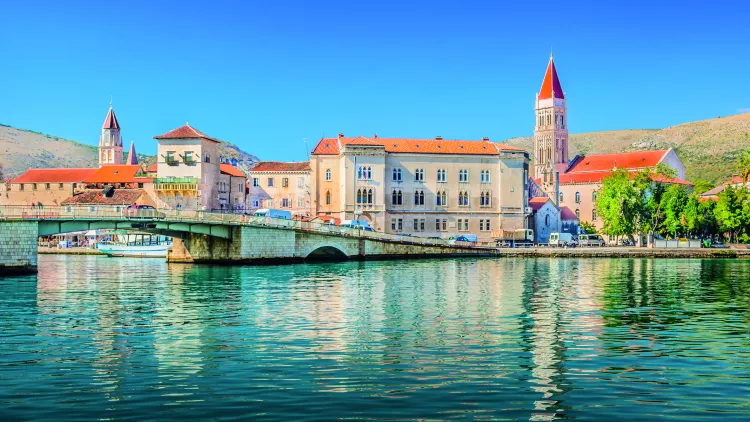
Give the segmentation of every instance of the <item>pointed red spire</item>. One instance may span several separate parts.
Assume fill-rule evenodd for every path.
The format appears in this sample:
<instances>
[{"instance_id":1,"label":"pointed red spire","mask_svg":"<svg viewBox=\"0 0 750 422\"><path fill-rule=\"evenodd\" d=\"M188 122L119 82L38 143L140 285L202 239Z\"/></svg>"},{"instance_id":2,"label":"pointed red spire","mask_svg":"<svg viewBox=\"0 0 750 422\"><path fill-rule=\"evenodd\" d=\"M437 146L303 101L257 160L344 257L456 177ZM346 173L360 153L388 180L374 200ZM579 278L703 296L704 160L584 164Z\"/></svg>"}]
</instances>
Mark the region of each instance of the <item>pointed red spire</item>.
<instances>
[{"instance_id":1,"label":"pointed red spire","mask_svg":"<svg viewBox=\"0 0 750 422\"><path fill-rule=\"evenodd\" d=\"M102 130L103 129L120 129L119 124L116 117L114 112L111 106L110 107L108 113L103 124Z\"/></svg>"},{"instance_id":2,"label":"pointed red spire","mask_svg":"<svg viewBox=\"0 0 750 422\"><path fill-rule=\"evenodd\" d=\"M550 58L543 82L538 96L538 100L548 99L550 98L565 99L564 95L556 70L552 56Z\"/></svg>"}]
</instances>

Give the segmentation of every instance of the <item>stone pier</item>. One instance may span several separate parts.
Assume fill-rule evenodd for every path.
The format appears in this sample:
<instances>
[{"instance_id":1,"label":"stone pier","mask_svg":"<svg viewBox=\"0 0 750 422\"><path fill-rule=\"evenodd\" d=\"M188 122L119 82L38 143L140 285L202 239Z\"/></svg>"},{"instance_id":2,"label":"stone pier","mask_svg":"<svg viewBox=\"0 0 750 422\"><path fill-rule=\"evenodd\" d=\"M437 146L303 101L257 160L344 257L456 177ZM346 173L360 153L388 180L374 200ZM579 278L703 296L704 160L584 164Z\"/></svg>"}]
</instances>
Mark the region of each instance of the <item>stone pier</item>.
<instances>
[{"instance_id":1,"label":"stone pier","mask_svg":"<svg viewBox=\"0 0 750 422\"><path fill-rule=\"evenodd\" d=\"M0 275L19 273L33 273L37 271L37 257L38 221L0 221Z\"/></svg>"}]
</instances>

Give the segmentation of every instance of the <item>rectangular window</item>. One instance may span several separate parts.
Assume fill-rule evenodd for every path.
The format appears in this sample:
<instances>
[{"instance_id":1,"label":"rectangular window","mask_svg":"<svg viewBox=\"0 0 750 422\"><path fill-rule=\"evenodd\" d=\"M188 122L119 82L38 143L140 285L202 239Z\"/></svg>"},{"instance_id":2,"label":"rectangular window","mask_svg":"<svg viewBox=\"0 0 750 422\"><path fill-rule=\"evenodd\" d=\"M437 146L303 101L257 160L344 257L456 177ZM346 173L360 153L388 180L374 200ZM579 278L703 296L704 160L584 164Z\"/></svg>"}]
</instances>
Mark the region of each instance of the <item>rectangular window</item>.
<instances>
[{"instance_id":1,"label":"rectangular window","mask_svg":"<svg viewBox=\"0 0 750 422\"><path fill-rule=\"evenodd\" d=\"M468 170L462 169L463 170L459 170L459 183L468 183Z\"/></svg>"},{"instance_id":2,"label":"rectangular window","mask_svg":"<svg viewBox=\"0 0 750 422\"><path fill-rule=\"evenodd\" d=\"M447 219L443 219L442 222L442 231L447 231Z\"/></svg>"},{"instance_id":3,"label":"rectangular window","mask_svg":"<svg viewBox=\"0 0 750 422\"><path fill-rule=\"evenodd\" d=\"M259 178L253 178L252 181L252 186L255 187L260 187Z\"/></svg>"},{"instance_id":4,"label":"rectangular window","mask_svg":"<svg viewBox=\"0 0 750 422\"><path fill-rule=\"evenodd\" d=\"M20 184L19 185L19 191L23 191L24 189L24 184L22 183Z\"/></svg>"},{"instance_id":5,"label":"rectangular window","mask_svg":"<svg viewBox=\"0 0 750 422\"><path fill-rule=\"evenodd\" d=\"M210 157L207 152L206 154L205 152L204 157L204 162L206 163L210 163Z\"/></svg>"},{"instance_id":6,"label":"rectangular window","mask_svg":"<svg viewBox=\"0 0 750 422\"><path fill-rule=\"evenodd\" d=\"M289 186L289 182L288 178L282 178L282 187L287 187Z\"/></svg>"},{"instance_id":7,"label":"rectangular window","mask_svg":"<svg viewBox=\"0 0 750 422\"><path fill-rule=\"evenodd\" d=\"M65 189L64 188L64 184L63 183L59 183L58 189L61 190ZM142 185L143 184L138 184L141 185L141 186L138 187L142 188Z\"/></svg>"},{"instance_id":8,"label":"rectangular window","mask_svg":"<svg viewBox=\"0 0 750 422\"><path fill-rule=\"evenodd\" d=\"M37 190L37 184L35 183L33 184L32 185L32 190L35 191Z\"/></svg>"},{"instance_id":9,"label":"rectangular window","mask_svg":"<svg viewBox=\"0 0 750 422\"><path fill-rule=\"evenodd\" d=\"M304 198L298 198L297 201L297 208L304 208Z\"/></svg>"},{"instance_id":10,"label":"rectangular window","mask_svg":"<svg viewBox=\"0 0 750 422\"><path fill-rule=\"evenodd\" d=\"M403 181L402 180L402 170L400 169L395 169L394 167L392 174L392 181L399 182Z\"/></svg>"},{"instance_id":11,"label":"rectangular window","mask_svg":"<svg viewBox=\"0 0 750 422\"><path fill-rule=\"evenodd\" d=\"M413 227L414 231L418 231L419 229L419 220L415 218L413 221Z\"/></svg>"},{"instance_id":12,"label":"rectangular window","mask_svg":"<svg viewBox=\"0 0 750 422\"><path fill-rule=\"evenodd\" d=\"M480 219L480 223L479 228L480 231L484 231L484 220L482 219Z\"/></svg>"},{"instance_id":13,"label":"rectangular window","mask_svg":"<svg viewBox=\"0 0 750 422\"><path fill-rule=\"evenodd\" d=\"M274 185L274 179L270 177L268 178L268 182L267 186L269 187L273 187Z\"/></svg>"},{"instance_id":14,"label":"rectangular window","mask_svg":"<svg viewBox=\"0 0 750 422\"><path fill-rule=\"evenodd\" d=\"M425 219L420 219L420 231L425 231Z\"/></svg>"},{"instance_id":15,"label":"rectangular window","mask_svg":"<svg viewBox=\"0 0 750 422\"><path fill-rule=\"evenodd\" d=\"M138 183L138 187L139 189L143 189L144 188L144 184L142 183Z\"/></svg>"},{"instance_id":16,"label":"rectangular window","mask_svg":"<svg viewBox=\"0 0 750 422\"><path fill-rule=\"evenodd\" d=\"M243 193L244 187L242 183L241 183L239 184L238 185L238 191L239 193Z\"/></svg>"},{"instance_id":17,"label":"rectangular window","mask_svg":"<svg viewBox=\"0 0 750 422\"><path fill-rule=\"evenodd\" d=\"M259 208L260 204L259 200L256 198L252 198L252 207L255 208Z\"/></svg>"},{"instance_id":18,"label":"rectangular window","mask_svg":"<svg viewBox=\"0 0 750 422\"><path fill-rule=\"evenodd\" d=\"M194 162L192 151L185 151L184 154L184 162L187 164L193 164Z\"/></svg>"},{"instance_id":19,"label":"rectangular window","mask_svg":"<svg viewBox=\"0 0 750 422\"><path fill-rule=\"evenodd\" d=\"M490 231L491 230L491 226L490 219L487 219L485 223L485 229L486 231Z\"/></svg>"},{"instance_id":20,"label":"rectangular window","mask_svg":"<svg viewBox=\"0 0 750 422\"><path fill-rule=\"evenodd\" d=\"M297 187L300 188L304 187L304 178L302 177L298 177L297 180Z\"/></svg>"},{"instance_id":21,"label":"rectangular window","mask_svg":"<svg viewBox=\"0 0 750 422\"><path fill-rule=\"evenodd\" d=\"M50 190L51 185L49 184L51 183L46 183L45 186L45 190Z\"/></svg>"},{"instance_id":22,"label":"rectangular window","mask_svg":"<svg viewBox=\"0 0 750 422\"><path fill-rule=\"evenodd\" d=\"M166 153L165 162L168 164L175 164L176 162L176 161L174 157L175 151L167 151Z\"/></svg>"},{"instance_id":23,"label":"rectangular window","mask_svg":"<svg viewBox=\"0 0 750 422\"><path fill-rule=\"evenodd\" d=\"M403 229L403 219L399 218L398 220L397 218L397 229L398 231L402 231Z\"/></svg>"}]
</instances>

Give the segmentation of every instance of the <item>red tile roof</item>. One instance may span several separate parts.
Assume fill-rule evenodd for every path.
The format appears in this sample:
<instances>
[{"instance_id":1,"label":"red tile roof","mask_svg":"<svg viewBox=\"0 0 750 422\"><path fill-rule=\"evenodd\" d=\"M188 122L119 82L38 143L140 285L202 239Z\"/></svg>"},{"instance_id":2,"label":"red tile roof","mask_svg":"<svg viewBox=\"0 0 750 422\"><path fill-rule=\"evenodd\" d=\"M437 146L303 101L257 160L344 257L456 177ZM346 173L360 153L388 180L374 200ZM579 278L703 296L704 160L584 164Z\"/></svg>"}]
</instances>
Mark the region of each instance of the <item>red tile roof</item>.
<instances>
[{"instance_id":1,"label":"red tile roof","mask_svg":"<svg viewBox=\"0 0 750 422\"><path fill-rule=\"evenodd\" d=\"M201 132L187 124L186 125L170 131L162 135L154 136L154 139L203 139L210 140L216 142L221 142L220 140L210 137Z\"/></svg>"},{"instance_id":2,"label":"red tile roof","mask_svg":"<svg viewBox=\"0 0 750 422\"><path fill-rule=\"evenodd\" d=\"M654 167L659 163L669 150L653 150L649 151L643 151L612 154L601 154L575 157L574 161L566 173L582 173L586 172L611 171L615 168L622 169L634 170Z\"/></svg>"},{"instance_id":3,"label":"red tile roof","mask_svg":"<svg viewBox=\"0 0 750 422\"><path fill-rule=\"evenodd\" d=\"M50 169L46 168L44 169L30 169L20 176L12 181L14 183L77 183L82 181L97 171L97 168L60 168Z\"/></svg>"},{"instance_id":4,"label":"red tile roof","mask_svg":"<svg viewBox=\"0 0 750 422\"><path fill-rule=\"evenodd\" d=\"M484 141L462 140L427 139L364 137L341 137L335 138L322 138L313 150L312 155L336 155L340 153L341 147L348 145L361 145L382 146L388 153L408 153L484 155L497 155L499 151L524 151L506 144Z\"/></svg>"},{"instance_id":5,"label":"red tile roof","mask_svg":"<svg viewBox=\"0 0 750 422\"><path fill-rule=\"evenodd\" d=\"M552 200L548 197L536 197L529 199L529 206L535 211L536 211L543 207L547 202L551 201Z\"/></svg>"},{"instance_id":6,"label":"red tile roof","mask_svg":"<svg viewBox=\"0 0 750 422\"><path fill-rule=\"evenodd\" d=\"M124 165L105 165L96 170L97 171L82 181L86 183L131 183L135 182L136 174L140 173L141 169L140 165Z\"/></svg>"},{"instance_id":7,"label":"red tile roof","mask_svg":"<svg viewBox=\"0 0 750 422\"><path fill-rule=\"evenodd\" d=\"M561 215L561 219L564 220L576 220L580 219L575 215L576 214L567 207L563 207L560 209Z\"/></svg>"},{"instance_id":8,"label":"red tile roof","mask_svg":"<svg viewBox=\"0 0 750 422\"><path fill-rule=\"evenodd\" d=\"M120 127L114 112L111 106L110 107L102 127L104 129L120 129Z\"/></svg>"},{"instance_id":9,"label":"red tile roof","mask_svg":"<svg viewBox=\"0 0 750 422\"><path fill-rule=\"evenodd\" d=\"M225 174L236 177L246 177L246 175L240 171L240 170L230 164L222 163L220 165L220 171Z\"/></svg>"},{"instance_id":10,"label":"red tile roof","mask_svg":"<svg viewBox=\"0 0 750 422\"><path fill-rule=\"evenodd\" d=\"M542 85L538 96L538 100L548 99L553 98L564 99L564 95L552 57L551 56L548 65Z\"/></svg>"},{"instance_id":11,"label":"red tile roof","mask_svg":"<svg viewBox=\"0 0 750 422\"><path fill-rule=\"evenodd\" d=\"M264 162L259 162L256 166L252 168L251 172L303 172L310 171L310 163L306 161L304 162L282 162L266 161Z\"/></svg>"},{"instance_id":12,"label":"red tile roof","mask_svg":"<svg viewBox=\"0 0 750 422\"><path fill-rule=\"evenodd\" d=\"M559 182L561 185L568 184L577 184L600 183L607 177L612 175L611 171L606 172L578 173L568 173L559 175ZM654 181L671 184L694 185L690 182L685 180L674 178L666 178L660 175L651 177ZM635 170L631 170L631 177L635 176Z\"/></svg>"},{"instance_id":13,"label":"red tile roof","mask_svg":"<svg viewBox=\"0 0 750 422\"><path fill-rule=\"evenodd\" d=\"M112 196L108 197L104 195L102 190L88 190L78 195L65 199L61 205L129 205L134 204L143 195L144 191L139 189L115 189Z\"/></svg>"},{"instance_id":14,"label":"red tile roof","mask_svg":"<svg viewBox=\"0 0 750 422\"><path fill-rule=\"evenodd\" d=\"M157 163L155 163L151 165L145 170L148 173L155 173L158 171L158 167Z\"/></svg>"}]
</instances>

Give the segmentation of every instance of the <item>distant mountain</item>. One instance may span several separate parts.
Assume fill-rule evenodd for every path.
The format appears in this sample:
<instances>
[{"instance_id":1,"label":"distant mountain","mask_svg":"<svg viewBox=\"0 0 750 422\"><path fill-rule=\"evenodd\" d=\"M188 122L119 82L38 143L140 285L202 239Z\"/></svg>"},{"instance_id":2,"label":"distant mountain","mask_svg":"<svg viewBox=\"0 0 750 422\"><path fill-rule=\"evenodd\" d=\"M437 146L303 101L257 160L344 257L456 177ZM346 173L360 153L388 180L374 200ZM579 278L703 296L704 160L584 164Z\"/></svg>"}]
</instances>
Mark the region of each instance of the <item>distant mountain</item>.
<instances>
[{"instance_id":1,"label":"distant mountain","mask_svg":"<svg viewBox=\"0 0 750 422\"><path fill-rule=\"evenodd\" d=\"M643 129L621 130L573 134L569 135L569 145L571 158L576 154L592 154L625 152L642 150L674 148L686 167L686 177L690 180L703 179L713 183L730 178L736 171L737 158L746 150L750 148L750 112L731 116L686 123L662 129ZM510 138L506 142L510 145L525 149L533 154L533 137Z\"/></svg>"},{"instance_id":2,"label":"distant mountain","mask_svg":"<svg viewBox=\"0 0 750 422\"><path fill-rule=\"evenodd\" d=\"M92 167L98 166L97 147L95 146L33 131L15 128L0 124L0 161L3 169L4 177L16 177L23 173L30 168ZM234 144L223 142L218 147L219 156L237 160L237 167L246 173L260 159L243 151ZM139 162L147 166L155 162L156 156L138 154Z\"/></svg>"}]
</instances>

